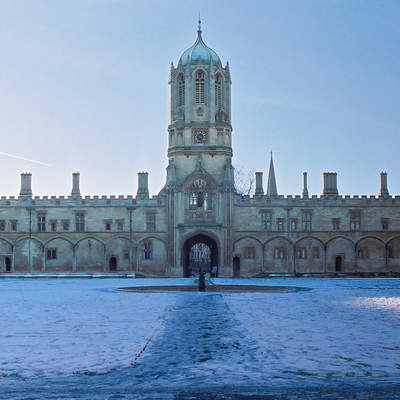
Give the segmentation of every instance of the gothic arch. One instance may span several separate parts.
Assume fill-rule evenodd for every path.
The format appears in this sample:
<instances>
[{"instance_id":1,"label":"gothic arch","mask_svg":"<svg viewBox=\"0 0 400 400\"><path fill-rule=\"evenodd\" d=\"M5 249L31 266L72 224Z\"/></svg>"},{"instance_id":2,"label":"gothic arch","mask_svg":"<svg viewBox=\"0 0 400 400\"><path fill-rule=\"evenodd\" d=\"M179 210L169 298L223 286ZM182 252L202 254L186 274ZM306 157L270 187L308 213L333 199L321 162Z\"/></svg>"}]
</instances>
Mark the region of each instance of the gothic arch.
<instances>
[{"instance_id":1,"label":"gothic arch","mask_svg":"<svg viewBox=\"0 0 400 400\"><path fill-rule=\"evenodd\" d=\"M294 266L296 272L325 272L325 260L326 246L322 240L316 237L312 236L304 236L295 242L294 247Z\"/></svg>"},{"instance_id":2,"label":"gothic arch","mask_svg":"<svg viewBox=\"0 0 400 400\"><path fill-rule=\"evenodd\" d=\"M188 277L202 270L206 272L212 271L212 267L218 267L220 264L221 250L220 242L215 234L202 230L196 230L189 233L182 238L180 247L181 249L181 257L183 276ZM195 250L191 251L193 247L202 244L203 248L208 252L207 260L205 260L204 265L196 264L197 257L195 257L191 254L196 254Z\"/></svg>"},{"instance_id":3,"label":"gothic arch","mask_svg":"<svg viewBox=\"0 0 400 400\"><path fill-rule=\"evenodd\" d=\"M106 259L105 254L106 248L104 242L95 236L90 235L80 239L76 242L74 246L76 267L76 272L106 272Z\"/></svg>"},{"instance_id":4,"label":"gothic arch","mask_svg":"<svg viewBox=\"0 0 400 400\"><path fill-rule=\"evenodd\" d=\"M266 240L264 243L264 245L266 245L270 242L276 239L282 239L286 241L291 245L295 244L290 240L290 239L286 237L281 235L276 235L278 236L275 236Z\"/></svg>"},{"instance_id":5,"label":"gothic arch","mask_svg":"<svg viewBox=\"0 0 400 400\"><path fill-rule=\"evenodd\" d=\"M263 270L269 272L285 272L289 273L293 272L293 253L294 245L292 241L286 237L281 235L278 235L268 239L264 244L263 259Z\"/></svg>"},{"instance_id":6,"label":"gothic arch","mask_svg":"<svg viewBox=\"0 0 400 400\"><path fill-rule=\"evenodd\" d=\"M335 240L340 238L348 241L353 245L351 246L354 246L354 242L349 238L345 236L341 235L340 235L333 237L328 240L327 239L326 246L330 245L329 244L329 243Z\"/></svg>"},{"instance_id":7,"label":"gothic arch","mask_svg":"<svg viewBox=\"0 0 400 400\"><path fill-rule=\"evenodd\" d=\"M369 235L359 239L355 244L355 251L357 271L368 272L382 271L386 269L386 246L383 240L379 238L372 235Z\"/></svg>"},{"instance_id":8,"label":"gothic arch","mask_svg":"<svg viewBox=\"0 0 400 400\"><path fill-rule=\"evenodd\" d=\"M354 242L349 238L343 235L339 235L329 239L326 243L326 271L331 272L355 272L355 257Z\"/></svg>"},{"instance_id":9,"label":"gothic arch","mask_svg":"<svg viewBox=\"0 0 400 400\"><path fill-rule=\"evenodd\" d=\"M87 240L96 240L94 241L101 243L105 248L105 242L95 236L86 236L82 238L81 238L77 241L76 242L74 246L76 248L80 243L81 242Z\"/></svg>"},{"instance_id":10,"label":"gothic arch","mask_svg":"<svg viewBox=\"0 0 400 400\"><path fill-rule=\"evenodd\" d=\"M355 242L355 248L356 250L360 242L366 239L372 239L376 240L380 242L384 245L385 245L385 242L380 238L376 236L370 235L368 235L361 238Z\"/></svg>"},{"instance_id":11,"label":"gothic arch","mask_svg":"<svg viewBox=\"0 0 400 400\"><path fill-rule=\"evenodd\" d=\"M233 251L234 257L240 259L240 276L253 276L261 272L262 272L264 246L260 240L251 236L244 236L234 242L233 247Z\"/></svg>"},{"instance_id":12,"label":"gothic arch","mask_svg":"<svg viewBox=\"0 0 400 400\"><path fill-rule=\"evenodd\" d=\"M44 242L44 246L47 247L48 244L53 241L59 239L64 240L70 243L73 248L74 246L74 242L68 238L64 236L60 235L60 236L53 237Z\"/></svg>"},{"instance_id":13,"label":"gothic arch","mask_svg":"<svg viewBox=\"0 0 400 400\"><path fill-rule=\"evenodd\" d=\"M387 251L387 265L389 270L399 272L400 270L400 235L396 235L388 240L387 243L386 247Z\"/></svg>"},{"instance_id":14,"label":"gothic arch","mask_svg":"<svg viewBox=\"0 0 400 400\"><path fill-rule=\"evenodd\" d=\"M17 239L15 243L16 245L25 240L29 240L34 241L41 245L43 249L44 244L40 239L35 237L36 236L25 236Z\"/></svg>"},{"instance_id":15,"label":"gothic arch","mask_svg":"<svg viewBox=\"0 0 400 400\"><path fill-rule=\"evenodd\" d=\"M389 245L393 240L400 239L400 235L397 235L391 238L387 241L387 245Z\"/></svg>"},{"instance_id":16,"label":"gothic arch","mask_svg":"<svg viewBox=\"0 0 400 400\"><path fill-rule=\"evenodd\" d=\"M167 263L167 243L163 240L155 236L150 235L139 240L136 253L136 273L144 274L146 276L164 276Z\"/></svg>"},{"instance_id":17,"label":"gothic arch","mask_svg":"<svg viewBox=\"0 0 400 400\"><path fill-rule=\"evenodd\" d=\"M63 272L67 271L72 272L74 263L74 243L69 239L63 236L57 236L50 239L45 242L44 247L43 270L46 272ZM49 249L53 248L54 246L55 253L50 252L47 255ZM50 258L54 256L54 258Z\"/></svg>"},{"instance_id":18,"label":"gothic arch","mask_svg":"<svg viewBox=\"0 0 400 400\"><path fill-rule=\"evenodd\" d=\"M44 264L43 255L44 257L44 246L43 242L39 239L35 237L24 236L16 240L14 250L14 270L17 272L42 272Z\"/></svg>"},{"instance_id":19,"label":"gothic arch","mask_svg":"<svg viewBox=\"0 0 400 400\"><path fill-rule=\"evenodd\" d=\"M127 237L123 235L116 235L107 240L106 245L106 270L110 272L127 272L132 270L133 258L133 248L131 240Z\"/></svg>"},{"instance_id":20,"label":"gothic arch","mask_svg":"<svg viewBox=\"0 0 400 400\"><path fill-rule=\"evenodd\" d=\"M302 241L307 239L311 239L317 241L324 247L325 247L325 243L320 239L314 236L306 236L299 238L294 244L296 247L298 243Z\"/></svg>"},{"instance_id":21,"label":"gothic arch","mask_svg":"<svg viewBox=\"0 0 400 400\"><path fill-rule=\"evenodd\" d=\"M262 246L264 245L261 240L255 237L248 235L241 237L237 239L233 242L233 246L234 248L235 244L244 239L251 239L256 241Z\"/></svg>"},{"instance_id":22,"label":"gothic arch","mask_svg":"<svg viewBox=\"0 0 400 400\"><path fill-rule=\"evenodd\" d=\"M15 248L14 247L13 241L12 243L9 239L5 238L1 238L0 236L0 241L2 241L6 243L10 246L11 246L11 249Z\"/></svg>"}]
</instances>

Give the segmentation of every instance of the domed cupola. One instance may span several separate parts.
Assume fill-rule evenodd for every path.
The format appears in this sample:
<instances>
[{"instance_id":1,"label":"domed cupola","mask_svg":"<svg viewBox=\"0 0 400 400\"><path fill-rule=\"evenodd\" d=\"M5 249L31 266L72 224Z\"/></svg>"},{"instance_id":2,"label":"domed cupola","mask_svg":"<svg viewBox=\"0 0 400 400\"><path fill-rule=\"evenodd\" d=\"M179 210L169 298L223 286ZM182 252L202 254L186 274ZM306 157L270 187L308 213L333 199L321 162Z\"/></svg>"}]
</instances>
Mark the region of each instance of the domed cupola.
<instances>
[{"instance_id":1,"label":"domed cupola","mask_svg":"<svg viewBox=\"0 0 400 400\"><path fill-rule=\"evenodd\" d=\"M220 67L222 66L221 61L219 57L216 52L209 48L204 42L202 38L201 23L199 19L198 30L198 35L195 43L191 47L184 51L184 52L180 58L178 65L183 65L200 63L205 64L210 64L212 59L213 64Z\"/></svg>"}]
</instances>

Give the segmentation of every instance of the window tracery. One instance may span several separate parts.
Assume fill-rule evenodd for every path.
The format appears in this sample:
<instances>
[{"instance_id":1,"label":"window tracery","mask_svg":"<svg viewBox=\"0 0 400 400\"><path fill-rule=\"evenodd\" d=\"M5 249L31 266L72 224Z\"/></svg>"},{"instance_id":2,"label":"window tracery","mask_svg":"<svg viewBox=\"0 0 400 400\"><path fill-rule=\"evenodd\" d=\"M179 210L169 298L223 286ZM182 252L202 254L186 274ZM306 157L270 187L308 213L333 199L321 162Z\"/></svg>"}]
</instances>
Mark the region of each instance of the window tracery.
<instances>
[{"instance_id":1,"label":"window tracery","mask_svg":"<svg viewBox=\"0 0 400 400\"><path fill-rule=\"evenodd\" d=\"M185 82L183 74L180 74L178 77L178 103L177 101L179 107L185 104Z\"/></svg>"},{"instance_id":2,"label":"window tracery","mask_svg":"<svg viewBox=\"0 0 400 400\"><path fill-rule=\"evenodd\" d=\"M198 104L204 104L205 102L205 73L200 70L196 72L195 77L195 103Z\"/></svg>"},{"instance_id":3,"label":"window tracery","mask_svg":"<svg viewBox=\"0 0 400 400\"><path fill-rule=\"evenodd\" d=\"M217 74L215 81L215 105L218 107L216 108L221 108L223 105L223 82L221 74Z\"/></svg>"}]
</instances>

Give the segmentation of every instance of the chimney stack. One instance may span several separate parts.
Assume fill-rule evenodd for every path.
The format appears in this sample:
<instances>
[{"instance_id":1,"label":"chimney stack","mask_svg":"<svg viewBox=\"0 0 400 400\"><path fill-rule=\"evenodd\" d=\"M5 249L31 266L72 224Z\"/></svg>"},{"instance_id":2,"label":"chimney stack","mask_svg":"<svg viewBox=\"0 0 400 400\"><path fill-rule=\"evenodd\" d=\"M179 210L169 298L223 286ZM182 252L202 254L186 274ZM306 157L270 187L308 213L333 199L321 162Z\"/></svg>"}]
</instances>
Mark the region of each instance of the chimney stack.
<instances>
[{"instance_id":1,"label":"chimney stack","mask_svg":"<svg viewBox=\"0 0 400 400\"><path fill-rule=\"evenodd\" d=\"M80 197L80 173L78 172L76 172L72 174L72 184L73 182L71 196L74 197Z\"/></svg>"},{"instance_id":2,"label":"chimney stack","mask_svg":"<svg viewBox=\"0 0 400 400\"><path fill-rule=\"evenodd\" d=\"M148 182L148 173L146 172L139 172L138 175L138 184L137 197L142 199L147 198L149 197Z\"/></svg>"},{"instance_id":3,"label":"chimney stack","mask_svg":"<svg viewBox=\"0 0 400 400\"><path fill-rule=\"evenodd\" d=\"M324 186L323 191L323 195L338 195L337 182L337 173L333 172L324 172L323 175Z\"/></svg>"},{"instance_id":4,"label":"chimney stack","mask_svg":"<svg viewBox=\"0 0 400 400\"><path fill-rule=\"evenodd\" d=\"M304 197L308 197L307 179L307 172L303 172L303 187L302 196Z\"/></svg>"},{"instance_id":5,"label":"chimney stack","mask_svg":"<svg viewBox=\"0 0 400 400\"><path fill-rule=\"evenodd\" d=\"M30 198L32 197L32 193L31 182L32 174L30 173L22 173L21 176L21 182L20 197Z\"/></svg>"},{"instance_id":6,"label":"chimney stack","mask_svg":"<svg viewBox=\"0 0 400 400\"><path fill-rule=\"evenodd\" d=\"M387 185L387 173L385 172L381 172L380 175L380 191L379 196L382 197L388 197L389 195L389 193Z\"/></svg>"},{"instance_id":7,"label":"chimney stack","mask_svg":"<svg viewBox=\"0 0 400 400\"><path fill-rule=\"evenodd\" d=\"M255 173L256 177L256 182L255 195L260 195L261 197L264 193L263 186L263 172L257 172Z\"/></svg>"}]
</instances>

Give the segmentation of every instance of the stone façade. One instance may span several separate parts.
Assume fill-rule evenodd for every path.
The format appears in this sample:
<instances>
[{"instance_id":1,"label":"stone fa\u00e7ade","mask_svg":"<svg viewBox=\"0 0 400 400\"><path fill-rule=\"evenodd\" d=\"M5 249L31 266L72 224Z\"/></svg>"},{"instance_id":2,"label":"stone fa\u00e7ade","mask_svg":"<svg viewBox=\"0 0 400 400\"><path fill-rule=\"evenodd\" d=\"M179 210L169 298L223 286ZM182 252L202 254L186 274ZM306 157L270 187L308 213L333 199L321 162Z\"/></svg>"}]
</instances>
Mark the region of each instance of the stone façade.
<instances>
[{"instance_id":1,"label":"stone fa\u00e7ade","mask_svg":"<svg viewBox=\"0 0 400 400\"><path fill-rule=\"evenodd\" d=\"M283 196L278 194L272 156L265 195L262 173L257 172L255 196L243 196L235 190L233 162L230 92L231 84L229 65L223 66L217 54L205 45L199 24L197 40L181 57L176 68L172 63L170 74L170 113L167 178L164 188L155 196L149 197L147 173L139 172L137 196L80 196L79 173L74 173L71 197L32 197L31 174L21 174L21 190L18 198L0 197L0 273L66 273L123 272L146 276L188 276L193 272L190 268L192 249L200 243L210 249L209 267L215 266L219 276L263 276L274 273L374 273L386 275L400 272L400 196L389 196L386 173L381 173L381 188L378 196L339 196L336 173L325 173L322 196L308 195L307 176L304 172L303 196Z\"/></svg>"}]
</instances>

